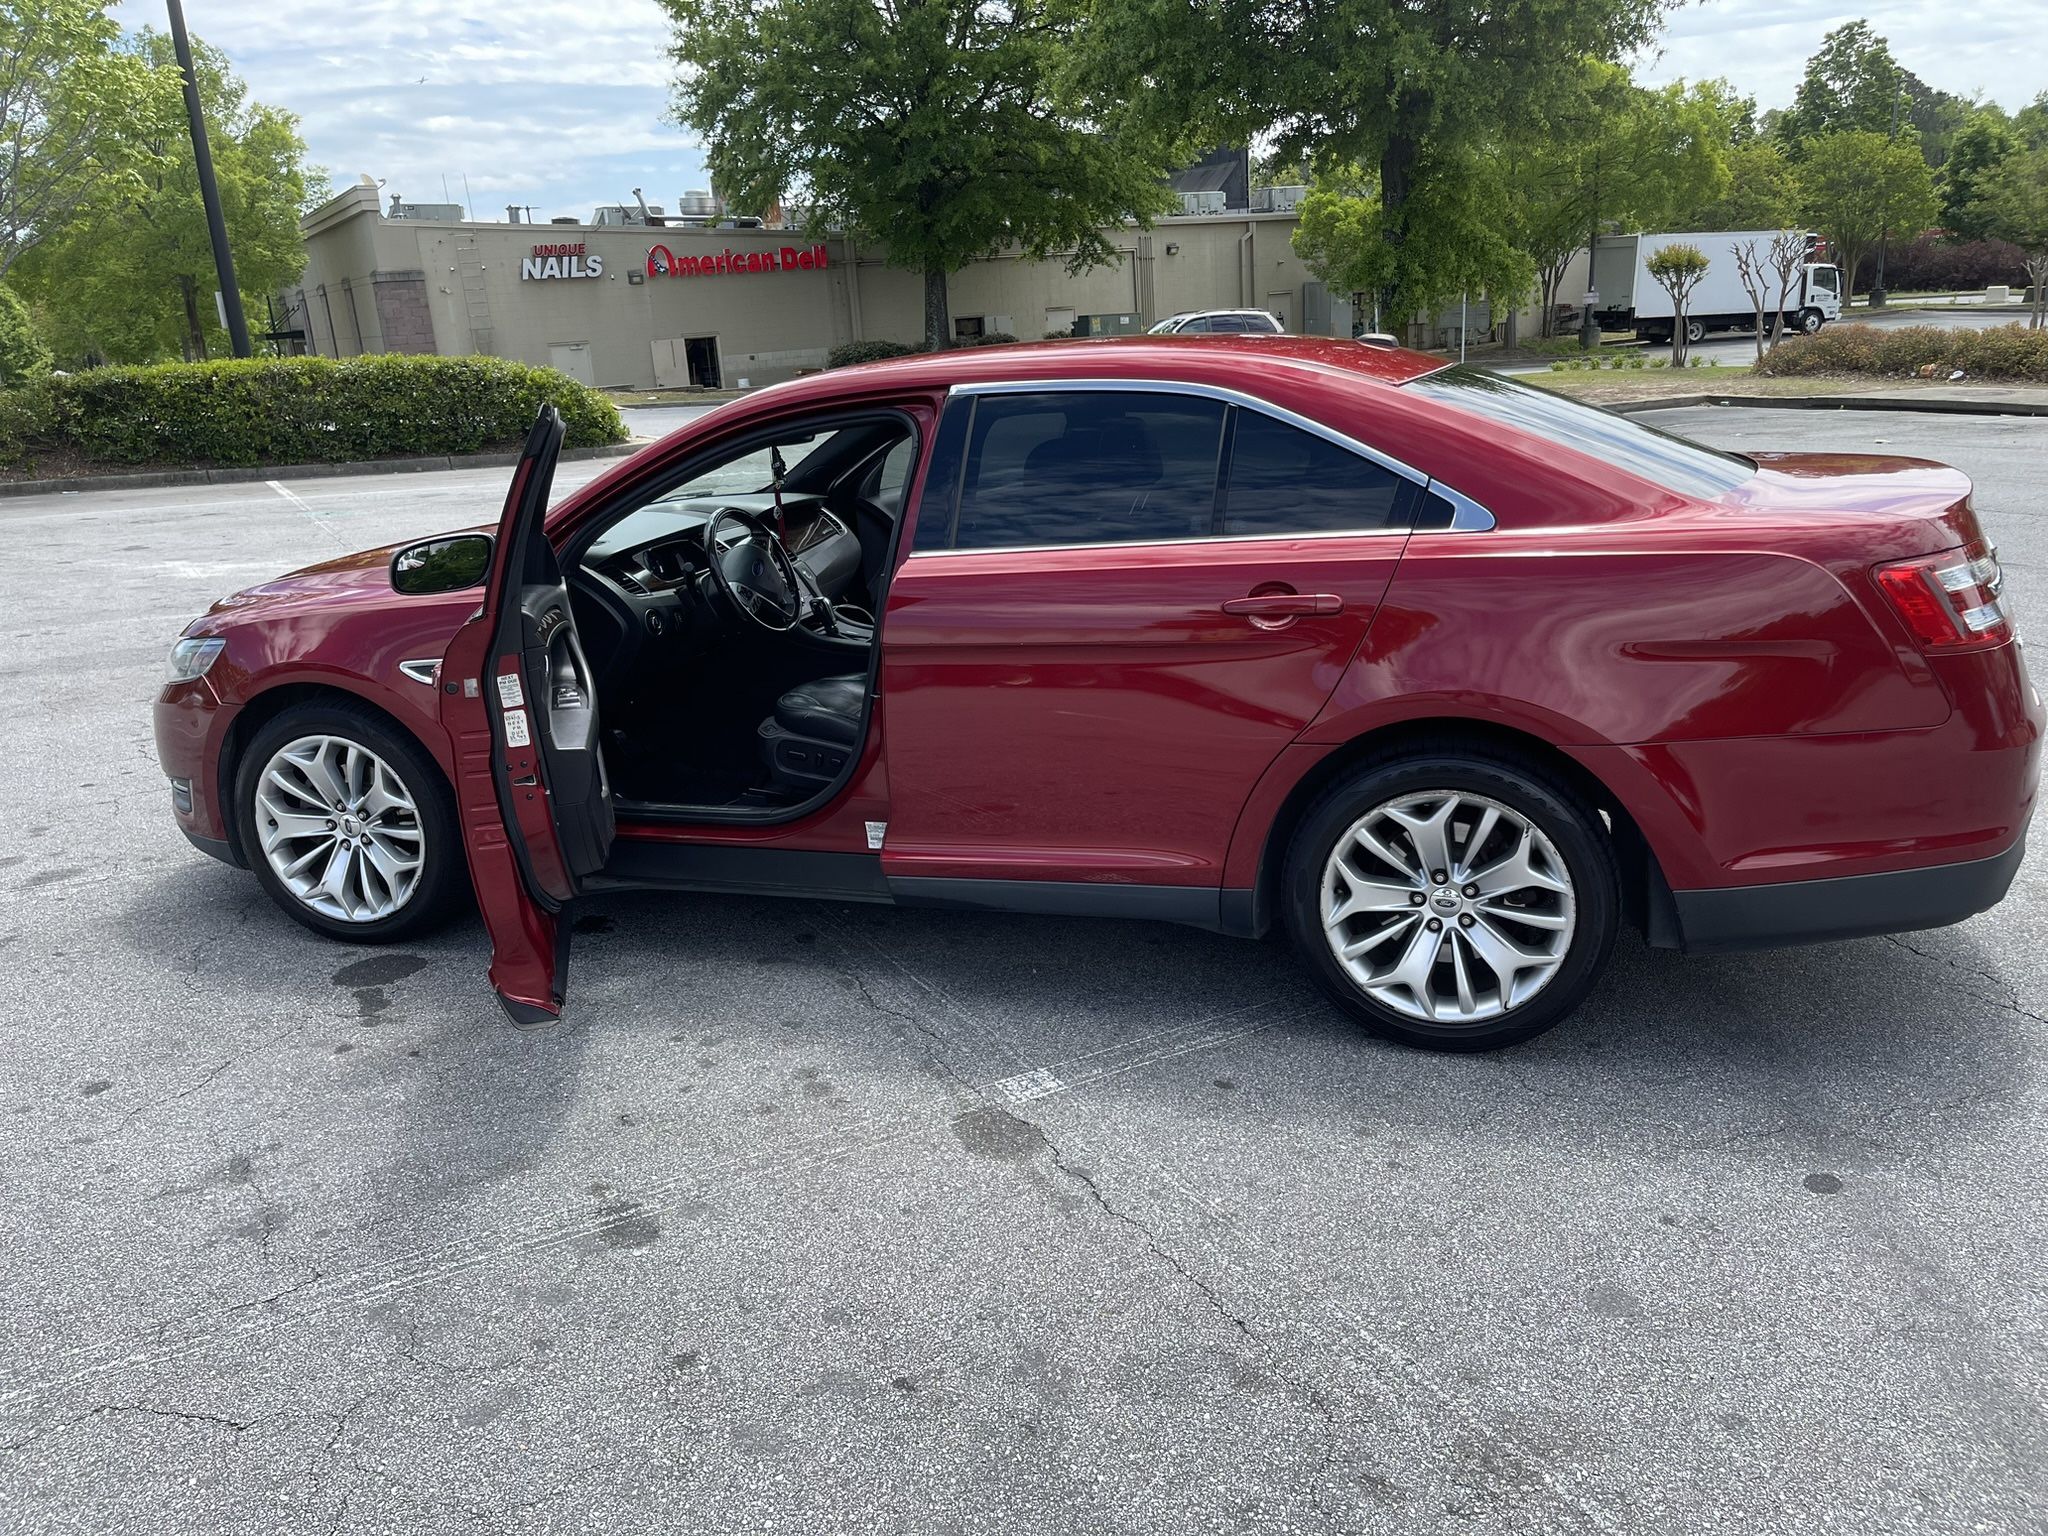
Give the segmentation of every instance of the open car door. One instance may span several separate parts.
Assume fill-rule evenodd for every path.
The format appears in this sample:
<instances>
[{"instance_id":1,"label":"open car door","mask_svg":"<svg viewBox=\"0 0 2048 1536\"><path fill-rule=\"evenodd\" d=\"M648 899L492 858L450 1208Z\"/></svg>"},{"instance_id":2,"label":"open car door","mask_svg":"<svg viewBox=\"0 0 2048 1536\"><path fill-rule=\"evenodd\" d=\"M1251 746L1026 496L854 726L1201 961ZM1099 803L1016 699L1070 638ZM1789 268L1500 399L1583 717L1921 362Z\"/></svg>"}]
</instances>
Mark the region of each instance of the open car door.
<instances>
[{"instance_id":1,"label":"open car door","mask_svg":"<svg viewBox=\"0 0 2048 1536\"><path fill-rule=\"evenodd\" d=\"M565 427L553 406L542 406L517 465L497 533L481 607L452 640L439 672L441 717L455 751L458 814L480 909L493 945L490 980L513 1022L531 1026L558 1018L563 1003L569 931L563 909L608 857L616 822L603 762L594 683L576 633L562 570L543 524Z\"/></svg>"}]
</instances>

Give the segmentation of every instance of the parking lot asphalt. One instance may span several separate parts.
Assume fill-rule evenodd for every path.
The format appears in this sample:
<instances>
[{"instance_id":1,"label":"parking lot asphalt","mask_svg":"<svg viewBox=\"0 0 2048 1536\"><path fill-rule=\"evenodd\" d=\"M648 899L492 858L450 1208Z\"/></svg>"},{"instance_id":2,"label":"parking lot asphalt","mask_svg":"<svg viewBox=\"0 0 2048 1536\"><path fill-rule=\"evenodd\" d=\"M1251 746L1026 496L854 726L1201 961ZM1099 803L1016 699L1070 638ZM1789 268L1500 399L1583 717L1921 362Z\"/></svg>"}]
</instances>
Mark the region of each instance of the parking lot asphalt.
<instances>
[{"instance_id":1,"label":"parking lot asphalt","mask_svg":"<svg viewBox=\"0 0 2048 1536\"><path fill-rule=\"evenodd\" d=\"M1284 949L1163 927L716 898L613 896L581 909L567 1020L523 1033L497 1011L474 921L404 949L351 949L312 936L176 834L147 721L169 641L212 597L317 557L491 517L505 478L498 472L40 498L4 504L7 728L0 736L0 971L13 1004L0 1071L0 1530L11 1532L1872 1532L2048 1531L2048 1314L2041 1261L2048 860L2037 843L2004 907L1951 930L1711 960L1648 951L1628 935L1587 1009L1538 1043L1480 1059L1429 1056L1365 1040L1309 987ZM2025 624L2048 614L2048 422L1699 409L1647 418L1720 444L1924 453L1971 471Z\"/></svg>"}]
</instances>

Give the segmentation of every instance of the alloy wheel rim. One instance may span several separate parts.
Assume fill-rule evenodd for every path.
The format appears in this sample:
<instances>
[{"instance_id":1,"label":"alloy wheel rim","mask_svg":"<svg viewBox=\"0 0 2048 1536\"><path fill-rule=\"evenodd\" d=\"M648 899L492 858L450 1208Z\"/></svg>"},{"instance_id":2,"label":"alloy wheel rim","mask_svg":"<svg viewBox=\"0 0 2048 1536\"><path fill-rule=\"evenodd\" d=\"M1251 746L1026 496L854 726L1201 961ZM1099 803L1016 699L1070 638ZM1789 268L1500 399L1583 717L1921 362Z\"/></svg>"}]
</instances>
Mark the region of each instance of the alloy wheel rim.
<instances>
[{"instance_id":1,"label":"alloy wheel rim","mask_svg":"<svg viewBox=\"0 0 2048 1536\"><path fill-rule=\"evenodd\" d=\"M258 781L254 810L259 843L271 870L296 899L314 912L345 923L371 923L395 915L414 897L424 866L424 833L417 806L401 777L380 757L359 742L333 735L308 735L285 744L269 759Z\"/></svg>"},{"instance_id":2,"label":"alloy wheel rim","mask_svg":"<svg viewBox=\"0 0 2048 1536\"><path fill-rule=\"evenodd\" d=\"M1434 790L1403 795L1373 807L1339 837L1324 867L1320 909L1327 941L1340 967L1370 998L1405 1016L1436 1025L1461 1026L1485 1022L1527 1004L1552 981L1569 952L1576 926L1576 899L1569 871L1551 839L1528 818L1500 801L1462 791Z\"/></svg>"}]
</instances>

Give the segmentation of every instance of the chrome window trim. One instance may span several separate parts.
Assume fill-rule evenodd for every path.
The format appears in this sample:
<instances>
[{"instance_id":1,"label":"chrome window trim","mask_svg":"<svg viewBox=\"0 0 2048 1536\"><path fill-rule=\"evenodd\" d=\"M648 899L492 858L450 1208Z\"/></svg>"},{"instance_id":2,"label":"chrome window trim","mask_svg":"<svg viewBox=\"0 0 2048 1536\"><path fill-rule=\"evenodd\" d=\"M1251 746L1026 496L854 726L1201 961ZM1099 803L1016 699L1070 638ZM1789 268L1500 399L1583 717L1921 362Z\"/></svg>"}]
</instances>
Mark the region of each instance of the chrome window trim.
<instances>
[{"instance_id":1,"label":"chrome window trim","mask_svg":"<svg viewBox=\"0 0 2048 1536\"><path fill-rule=\"evenodd\" d=\"M1482 532L1492 530L1496 525L1494 517L1486 507L1436 480L1430 480L1428 487L1429 492L1440 497L1450 504L1453 510L1452 520L1446 529L1416 530L1426 532Z\"/></svg>"},{"instance_id":2,"label":"chrome window trim","mask_svg":"<svg viewBox=\"0 0 2048 1536\"><path fill-rule=\"evenodd\" d=\"M1137 548L1173 545L1370 537L1425 531L1480 532L1492 530L1497 524L1489 509L1412 466L1323 423L1244 392L1212 384L1152 379L1075 378L1050 380L1006 380L953 384L948 396L968 397L1069 392L1119 392L1176 395L1206 399L1250 410L1312 434L1357 455L1419 488L1442 497L1453 506L1453 519L1447 530L1379 527L1291 534L1197 535L1147 540L1107 541L913 550L907 558L935 555L1051 551L1094 548Z\"/></svg>"},{"instance_id":3,"label":"chrome window trim","mask_svg":"<svg viewBox=\"0 0 2048 1536\"><path fill-rule=\"evenodd\" d=\"M1240 543L1279 543L1406 536L1416 530L1403 526L1288 534L1262 533L1231 535L1192 535L1143 540L1093 541L1058 544L1030 544L913 550L906 559L1010 553L1031 553L1189 546L1209 546Z\"/></svg>"}]
</instances>

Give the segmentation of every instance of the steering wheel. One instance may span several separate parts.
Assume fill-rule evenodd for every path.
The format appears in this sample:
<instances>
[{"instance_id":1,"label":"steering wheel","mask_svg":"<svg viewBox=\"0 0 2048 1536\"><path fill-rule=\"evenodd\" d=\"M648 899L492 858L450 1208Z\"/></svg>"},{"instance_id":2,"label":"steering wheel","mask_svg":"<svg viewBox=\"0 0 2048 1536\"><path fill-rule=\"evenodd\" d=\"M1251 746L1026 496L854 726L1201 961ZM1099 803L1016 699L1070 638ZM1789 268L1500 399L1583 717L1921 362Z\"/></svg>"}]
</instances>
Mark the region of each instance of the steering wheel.
<instances>
[{"instance_id":1,"label":"steering wheel","mask_svg":"<svg viewBox=\"0 0 2048 1536\"><path fill-rule=\"evenodd\" d=\"M716 509L704 525L703 535L708 567L716 586L733 608L772 633L785 633L801 622L807 609L807 586L783 543L765 517L746 508L727 506ZM735 522L749 530L747 537L722 550L717 535L726 522Z\"/></svg>"}]
</instances>

